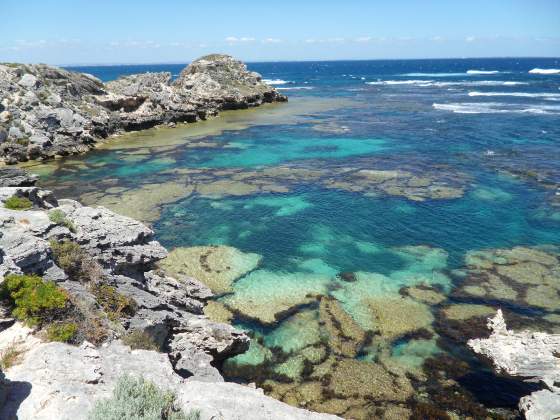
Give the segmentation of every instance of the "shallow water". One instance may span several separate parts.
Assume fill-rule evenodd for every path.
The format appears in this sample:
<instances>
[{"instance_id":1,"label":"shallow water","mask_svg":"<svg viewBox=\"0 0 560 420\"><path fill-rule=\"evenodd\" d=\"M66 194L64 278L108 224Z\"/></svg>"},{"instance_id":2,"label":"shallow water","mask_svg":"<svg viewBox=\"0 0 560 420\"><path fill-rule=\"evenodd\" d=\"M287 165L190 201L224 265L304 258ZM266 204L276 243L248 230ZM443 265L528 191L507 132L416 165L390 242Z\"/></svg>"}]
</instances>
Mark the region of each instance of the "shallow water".
<instances>
[{"instance_id":1,"label":"shallow water","mask_svg":"<svg viewBox=\"0 0 560 420\"><path fill-rule=\"evenodd\" d=\"M426 405L475 417L487 408L515 406L517 397L528 390L516 382L499 381L464 348L470 333L483 333L481 321L499 305L507 308L514 324L552 331L560 329L558 250L548 247L546 258L528 248L505 255L489 252L484 267L464 258L477 250L560 245L560 208L557 193L560 180L560 128L559 75L528 73L532 68L559 68L556 60L505 59L501 60L436 60L312 63L275 63L250 65L268 79L280 80L291 102L249 111L228 112L215 120L173 129L161 128L122 136L85 155L31 167L43 175L42 182L62 196L78 197L87 204L101 204L153 224L158 239L168 248L225 244L263 257L259 260L218 248L208 251L225 267L239 268L242 278L221 282L215 305L209 315L249 330L254 338L250 351L224 363L223 370L232 380L256 381L271 394L293 404L352 417L403 416ZM104 79L129 70L114 68L82 68ZM535 266L549 273L527 290L525 272L535 273ZM185 270L202 262L198 253L190 251ZM438 369L457 382L452 387L437 375L432 356ZM221 276L208 262L208 275ZM419 400L413 388L426 395ZM441 396L460 395L452 400Z\"/></svg>"}]
</instances>

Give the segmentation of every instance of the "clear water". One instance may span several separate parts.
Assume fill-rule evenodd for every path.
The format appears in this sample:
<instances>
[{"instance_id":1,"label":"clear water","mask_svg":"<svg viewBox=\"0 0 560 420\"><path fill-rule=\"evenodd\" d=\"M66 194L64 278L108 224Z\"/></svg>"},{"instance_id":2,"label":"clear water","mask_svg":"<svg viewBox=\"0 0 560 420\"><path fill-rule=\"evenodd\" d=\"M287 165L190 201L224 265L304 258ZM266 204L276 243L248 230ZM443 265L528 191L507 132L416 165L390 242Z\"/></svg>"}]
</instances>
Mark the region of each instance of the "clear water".
<instances>
[{"instance_id":1,"label":"clear water","mask_svg":"<svg viewBox=\"0 0 560 420\"><path fill-rule=\"evenodd\" d=\"M400 287L420 284L435 285L448 294L461 282L449 272L463 267L466 253L473 250L542 245L560 245L560 211L555 196L560 179L560 75L528 74L532 68L560 68L559 59L472 59L299 63L255 63L248 66L268 79L286 81L278 85L291 99L289 103L252 111L236 111L196 129L189 127L149 130L139 135L128 135L82 157L74 157L34 168L43 174L43 183L64 196L79 197L88 204L101 203L152 223L158 239L169 248L202 245L228 245L263 256L258 268L233 284L232 292L216 299L235 310L234 323L255 335L254 346L224 371L240 380L265 382L261 372L281 382L306 384L313 383L297 366L301 352L313 339L319 307L304 295L331 295L364 331L376 328L361 299L398 304ZM462 187L461 198L415 200L395 193L354 191L350 188L328 188L314 177L299 176L289 181L261 172L269 168L322 170L333 181L341 181L341 170L405 170L419 177L428 173ZM487 384L497 380L469 358L463 342L410 339L388 329L383 345L392 361L414 371L429 357L444 351L463 355L472 365L463 385L489 407L515 405L517 385L507 384L505 392L493 390L495 397L488 397ZM126 66L75 68L105 80L140 71L169 71L176 76L183 66ZM233 179L232 171L276 184L274 192L251 189L245 184L213 184L210 190L191 191L194 184ZM263 322L260 312L293 298L300 305L278 314L278 322ZM354 358L379 364L381 352L364 347ZM356 272L357 282L349 283L336 279L339 272ZM410 316L418 321L418 327L432 325L412 306ZM283 396L291 403L309 406L303 398ZM266 388L275 396L281 395L275 384ZM430 307L427 317L438 316L437 307ZM473 377L486 384L472 389ZM497 71L491 74L472 73L468 70ZM382 406L389 397L380 397L375 403ZM253 302L256 307L244 309L246 302ZM144 189L151 185L161 185L157 190ZM356 417L372 415L366 409Z\"/></svg>"}]
</instances>

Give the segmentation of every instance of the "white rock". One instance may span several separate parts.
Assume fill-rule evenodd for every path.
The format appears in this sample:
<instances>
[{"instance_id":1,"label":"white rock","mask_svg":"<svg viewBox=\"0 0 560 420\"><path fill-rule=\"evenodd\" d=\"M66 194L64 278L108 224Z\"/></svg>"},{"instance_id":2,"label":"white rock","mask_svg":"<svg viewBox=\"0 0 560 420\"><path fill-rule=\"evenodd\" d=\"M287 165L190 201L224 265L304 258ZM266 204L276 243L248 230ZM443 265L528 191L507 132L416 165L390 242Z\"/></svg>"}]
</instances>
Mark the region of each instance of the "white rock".
<instances>
[{"instance_id":1,"label":"white rock","mask_svg":"<svg viewBox=\"0 0 560 420\"><path fill-rule=\"evenodd\" d=\"M529 331L515 332L508 330L501 310L498 310L497 314L488 321L488 326L492 333L488 339L473 339L468 341L468 345L475 352L491 359L496 369L514 376L536 379L543 382L548 388L548 390L537 391L523 398L518 406L528 420L535 420L554 419L560 416L560 334L549 334Z\"/></svg>"}]
</instances>

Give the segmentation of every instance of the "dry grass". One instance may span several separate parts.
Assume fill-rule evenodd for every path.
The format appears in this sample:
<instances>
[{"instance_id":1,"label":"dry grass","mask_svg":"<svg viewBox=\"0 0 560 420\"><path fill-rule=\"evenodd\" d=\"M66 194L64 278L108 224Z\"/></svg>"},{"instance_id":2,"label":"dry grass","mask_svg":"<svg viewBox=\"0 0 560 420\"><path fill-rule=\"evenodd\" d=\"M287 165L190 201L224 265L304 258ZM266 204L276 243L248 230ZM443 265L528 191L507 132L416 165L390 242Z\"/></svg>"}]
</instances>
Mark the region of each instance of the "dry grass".
<instances>
[{"instance_id":1,"label":"dry grass","mask_svg":"<svg viewBox=\"0 0 560 420\"><path fill-rule=\"evenodd\" d=\"M17 364L21 362L22 357L24 353L23 349L20 348L17 343L13 342L6 347L0 354L0 370L4 371Z\"/></svg>"}]
</instances>

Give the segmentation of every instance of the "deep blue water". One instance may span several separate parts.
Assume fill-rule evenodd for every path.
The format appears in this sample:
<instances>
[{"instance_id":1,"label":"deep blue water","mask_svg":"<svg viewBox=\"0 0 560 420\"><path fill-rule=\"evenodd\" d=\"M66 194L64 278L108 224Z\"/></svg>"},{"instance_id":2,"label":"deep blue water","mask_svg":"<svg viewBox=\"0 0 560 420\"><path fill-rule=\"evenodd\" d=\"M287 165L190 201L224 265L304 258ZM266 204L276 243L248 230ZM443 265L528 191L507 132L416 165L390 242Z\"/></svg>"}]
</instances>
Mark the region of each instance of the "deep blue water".
<instances>
[{"instance_id":1,"label":"deep blue water","mask_svg":"<svg viewBox=\"0 0 560 420\"><path fill-rule=\"evenodd\" d=\"M259 72L291 99L271 113L287 111L285 118L269 121L248 118L246 127L214 133L202 139L213 146L188 147L189 128L177 128L174 135L186 139L158 149L158 139L168 138L157 129L141 134L151 145L143 149L141 140L131 144L135 147L101 149L60 164L42 180L61 194L73 197L82 193L85 203L126 204L127 197L122 191L134 191L147 184L180 185L217 179L220 170L236 169L245 174L285 165L330 173L334 181L340 181L340 175L332 175L339 168L407 170L419 177L425 174L457 184L465 191L461 198L414 200L395 194L366 194L346 189L332 189L312 179L298 179L285 191L229 195L227 190L210 197L185 193L165 202L152 223L158 239L169 248L202 245L228 245L263 256L258 270L234 286L233 296L246 296L247 284L255 301L280 294L294 279L316 278L318 292L340 271L375 273L396 285L385 289L390 298L401 286L434 281L434 274L462 267L466 253L473 250L540 245L560 245L560 72L546 75L532 69L560 69L560 59L505 59L401 60L331 62L249 63L248 68ZM107 81L123 75L147 71L170 71L175 78L185 65L140 65L132 66L74 67ZM238 321L238 325L251 329L257 335L264 331L264 341L284 336L289 320L272 327ZM420 257L401 247L427 245L444 253ZM352 316L359 312L354 301L335 289L328 292L339 299ZM186 181L180 170L206 170L208 179L193 175ZM254 350L244 363L256 364ZM401 351L402 344L392 344L395 354ZM457 283L442 281L448 291ZM277 283L267 284L268 278L278 278Z\"/></svg>"}]
</instances>

